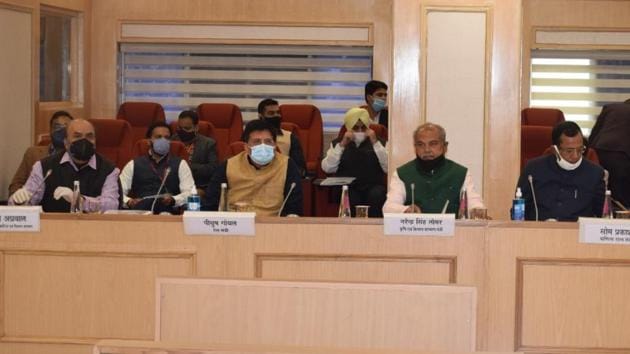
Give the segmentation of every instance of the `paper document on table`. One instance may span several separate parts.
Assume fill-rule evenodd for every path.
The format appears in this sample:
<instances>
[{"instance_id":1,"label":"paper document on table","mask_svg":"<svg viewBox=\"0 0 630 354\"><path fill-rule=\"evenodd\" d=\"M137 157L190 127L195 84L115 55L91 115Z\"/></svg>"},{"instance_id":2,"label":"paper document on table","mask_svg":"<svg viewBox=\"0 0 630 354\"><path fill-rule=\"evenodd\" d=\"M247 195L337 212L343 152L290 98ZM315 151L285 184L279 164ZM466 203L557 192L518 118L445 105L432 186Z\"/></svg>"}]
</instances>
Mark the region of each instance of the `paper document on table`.
<instances>
[{"instance_id":1,"label":"paper document on table","mask_svg":"<svg viewBox=\"0 0 630 354\"><path fill-rule=\"evenodd\" d=\"M335 186L348 185L352 183L355 179L355 177L329 177L325 179L319 184L322 186Z\"/></svg>"}]
</instances>

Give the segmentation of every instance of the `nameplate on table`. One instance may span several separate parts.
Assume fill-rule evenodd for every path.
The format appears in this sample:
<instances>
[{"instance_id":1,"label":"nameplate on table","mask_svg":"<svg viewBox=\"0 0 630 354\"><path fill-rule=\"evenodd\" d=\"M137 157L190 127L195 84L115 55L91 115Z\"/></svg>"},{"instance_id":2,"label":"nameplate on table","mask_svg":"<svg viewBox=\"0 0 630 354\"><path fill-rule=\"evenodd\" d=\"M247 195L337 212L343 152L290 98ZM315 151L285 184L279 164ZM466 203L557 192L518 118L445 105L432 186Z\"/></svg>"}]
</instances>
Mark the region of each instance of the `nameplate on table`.
<instances>
[{"instance_id":1,"label":"nameplate on table","mask_svg":"<svg viewBox=\"0 0 630 354\"><path fill-rule=\"evenodd\" d=\"M40 232L40 222L41 206L0 206L0 232Z\"/></svg>"},{"instance_id":2,"label":"nameplate on table","mask_svg":"<svg viewBox=\"0 0 630 354\"><path fill-rule=\"evenodd\" d=\"M184 232L188 235L230 235L251 236L255 235L255 212L192 212L186 211L183 216Z\"/></svg>"},{"instance_id":3,"label":"nameplate on table","mask_svg":"<svg viewBox=\"0 0 630 354\"><path fill-rule=\"evenodd\" d=\"M455 227L455 214L417 214L395 213L384 213L384 235L391 235L416 236L453 236Z\"/></svg>"},{"instance_id":4,"label":"nameplate on table","mask_svg":"<svg viewBox=\"0 0 630 354\"><path fill-rule=\"evenodd\" d=\"M614 219L592 218L579 218L579 241L582 243L607 244L621 244L630 245L630 219Z\"/></svg>"}]
</instances>

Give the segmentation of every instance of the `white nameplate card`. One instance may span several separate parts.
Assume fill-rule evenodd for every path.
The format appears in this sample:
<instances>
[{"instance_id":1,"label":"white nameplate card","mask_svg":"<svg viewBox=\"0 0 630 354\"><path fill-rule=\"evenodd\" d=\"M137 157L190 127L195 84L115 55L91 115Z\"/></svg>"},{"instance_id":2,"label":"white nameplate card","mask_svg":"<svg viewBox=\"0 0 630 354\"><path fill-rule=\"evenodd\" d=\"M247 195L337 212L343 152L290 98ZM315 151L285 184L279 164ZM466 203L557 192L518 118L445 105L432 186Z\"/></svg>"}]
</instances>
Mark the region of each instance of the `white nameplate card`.
<instances>
[{"instance_id":1,"label":"white nameplate card","mask_svg":"<svg viewBox=\"0 0 630 354\"><path fill-rule=\"evenodd\" d=\"M453 236L455 227L455 214L417 214L395 213L384 213L384 235L391 235L416 236Z\"/></svg>"},{"instance_id":2,"label":"white nameplate card","mask_svg":"<svg viewBox=\"0 0 630 354\"><path fill-rule=\"evenodd\" d=\"M0 232L40 232L40 222L41 206L0 206Z\"/></svg>"},{"instance_id":3,"label":"white nameplate card","mask_svg":"<svg viewBox=\"0 0 630 354\"><path fill-rule=\"evenodd\" d=\"M183 216L184 232L188 235L230 235L255 236L255 212L192 212L186 211Z\"/></svg>"},{"instance_id":4,"label":"white nameplate card","mask_svg":"<svg viewBox=\"0 0 630 354\"><path fill-rule=\"evenodd\" d=\"M582 243L607 244L621 244L630 245L630 219L614 219L592 218L581 218L579 220L579 241Z\"/></svg>"}]
</instances>

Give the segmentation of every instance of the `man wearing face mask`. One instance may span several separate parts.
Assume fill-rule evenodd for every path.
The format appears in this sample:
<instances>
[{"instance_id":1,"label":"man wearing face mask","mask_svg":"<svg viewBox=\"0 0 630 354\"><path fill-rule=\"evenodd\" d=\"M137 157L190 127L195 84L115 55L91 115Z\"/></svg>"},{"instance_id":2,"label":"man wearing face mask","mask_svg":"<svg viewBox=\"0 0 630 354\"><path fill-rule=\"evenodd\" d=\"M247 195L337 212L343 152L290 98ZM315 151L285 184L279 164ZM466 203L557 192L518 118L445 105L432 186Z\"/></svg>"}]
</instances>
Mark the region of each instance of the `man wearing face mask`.
<instances>
[{"instance_id":1,"label":"man wearing face mask","mask_svg":"<svg viewBox=\"0 0 630 354\"><path fill-rule=\"evenodd\" d=\"M118 209L120 201L120 190L118 182L119 169L95 152L96 138L94 128L87 120L78 119L70 122L66 130L67 136L64 142L66 149L43 159L35 164L26 184L12 195L9 200L9 205L42 205L43 210L47 212L69 212L73 194L74 181L79 181L83 208L83 212L102 212L107 210Z\"/></svg>"},{"instance_id":2,"label":"man wearing face mask","mask_svg":"<svg viewBox=\"0 0 630 354\"><path fill-rule=\"evenodd\" d=\"M388 128L388 115L387 102L388 92L387 94L388 87L384 82L373 80L365 84L364 97L367 104L360 107L366 109L370 115L370 124L380 124Z\"/></svg>"},{"instance_id":3,"label":"man wearing face mask","mask_svg":"<svg viewBox=\"0 0 630 354\"><path fill-rule=\"evenodd\" d=\"M216 143L213 139L199 134L198 129L199 120L196 112L188 110L180 113L178 120L178 126L176 134L172 138L173 141L182 141L186 147L189 157L188 162L192 171L193 176L196 187L204 190L212 175L217 163Z\"/></svg>"},{"instance_id":4,"label":"man wearing face mask","mask_svg":"<svg viewBox=\"0 0 630 354\"><path fill-rule=\"evenodd\" d=\"M265 120L275 128L277 132L277 139L276 144L281 153L290 157L298 167L302 175L303 175L306 169L306 165L302 148L297 136L291 132L280 128L282 119L280 112L278 101L268 98L261 101L258 106L258 112L259 118Z\"/></svg>"},{"instance_id":5,"label":"man wearing face mask","mask_svg":"<svg viewBox=\"0 0 630 354\"><path fill-rule=\"evenodd\" d=\"M164 122L155 122L148 128L146 136L152 142L147 154L136 158L125 165L120 175L123 197L123 206L130 209L143 210L153 210L155 214L163 212L177 213L195 187L192 173L187 162L176 156L169 154L171 131L169 125Z\"/></svg>"},{"instance_id":6,"label":"man wearing face mask","mask_svg":"<svg viewBox=\"0 0 630 354\"><path fill-rule=\"evenodd\" d=\"M9 195L11 195L25 184L31 172L33 165L38 161L48 156L52 155L65 149L64 144L64 140L66 136L66 128L68 124L73 118L67 111L57 111L52 116L49 123L49 134L51 138L51 143L47 146L33 146L28 148L24 154L23 158L9 186Z\"/></svg>"},{"instance_id":7,"label":"man wearing face mask","mask_svg":"<svg viewBox=\"0 0 630 354\"><path fill-rule=\"evenodd\" d=\"M482 198L475 190L471 174L467 168L445 157L448 146L445 129L439 125L431 123L426 123L421 125L414 131L413 136L416 158L397 169L390 181L390 186L383 212L388 213L441 213L446 205L445 213L457 213L459 209L461 191L466 190L469 208L483 208ZM412 195L416 199L412 201Z\"/></svg>"},{"instance_id":8,"label":"man wearing face mask","mask_svg":"<svg viewBox=\"0 0 630 354\"><path fill-rule=\"evenodd\" d=\"M206 209L214 211L218 210L220 199L222 183L227 183L228 191L228 200L230 208L237 204L245 204L259 216L275 216L279 214L283 216L291 214L303 215L303 202L301 176L295 163L287 156L276 152L276 129L265 120L252 120L246 125L241 140L246 143L245 151L230 158L217 168L206 190ZM286 205L282 206L286 198Z\"/></svg>"},{"instance_id":9,"label":"man wearing face mask","mask_svg":"<svg viewBox=\"0 0 630 354\"><path fill-rule=\"evenodd\" d=\"M536 209L530 183L530 178L533 186L538 209L538 220L576 221L580 216L587 217L600 217L602 212L605 194L604 172L602 168L583 158L583 154L586 150L585 142L580 128L575 122L568 121L558 124L552 131L552 138L554 154L540 157L529 161L519 178L517 187L521 188L525 202L525 220L536 220Z\"/></svg>"},{"instance_id":10,"label":"man wearing face mask","mask_svg":"<svg viewBox=\"0 0 630 354\"><path fill-rule=\"evenodd\" d=\"M327 173L335 173L339 176L356 178L349 187L349 196L351 207L351 213L354 213L355 205L370 205L368 212L369 217L382 217L382 208L386 197L385 174L387 170L388 156L384 141L377 138L375 132L369 128L370 120L368 111L361 108L353 108L346 112L344 119L344 124L347 130L343 136L332 141L324 159L321 164L322 170Z\"/></svg>"}]
</instances>

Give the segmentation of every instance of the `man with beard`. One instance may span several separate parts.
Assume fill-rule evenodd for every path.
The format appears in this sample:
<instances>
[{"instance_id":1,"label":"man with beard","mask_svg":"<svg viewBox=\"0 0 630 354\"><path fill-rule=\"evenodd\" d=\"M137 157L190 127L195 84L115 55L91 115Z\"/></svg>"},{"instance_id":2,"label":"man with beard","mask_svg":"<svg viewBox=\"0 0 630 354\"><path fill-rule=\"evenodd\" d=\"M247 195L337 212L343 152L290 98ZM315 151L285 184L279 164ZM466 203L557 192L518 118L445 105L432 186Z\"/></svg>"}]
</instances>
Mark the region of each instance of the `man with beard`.
<instances>
[{"instance_id":1,"label":"man with beard","mask_svg":"<svg viewBox=\"0 0 630 354\"><path fill-rule=\"evenodd\" d=\"M416 158L398 168L391 178L390 187L383 210L384 213L440 213L446 204L446 213L457 213L459 209L461 191L466 190L469 208L483 208L483 202L481 197L475 190L471 175L467 168L445 157L448 146L445 129L437 124L425 123L414 131L413 136ZM412 193L416 200L411 200ZM414 193L410 191L414 187Z\"/></svg>"},{"instance_id":2,"label":"man with beard","mask_svg":"<svg viewBox=\"0 0 630 354\"><path fill-rule=\"evenodd\" d=\"M151 146L147 154L136 158L128 163L121 172L120 179L122 187L124 207L131 209L144 210L151 210L155 213L165 212L172 213L177 213L179 208L185 204L188 197L195 186L191 171L186 161L176 156L170 154L170 141L171 131L169 126L163 122L155 122L149 127L146 135L151 141Z\"/></svg>"},{"instance_id":3,"label":"man with beard","mask_svg":"<svg viewBox=\"0 0 630 354\"><path fill-rule=\"evenodd\" d=\"M183 141L189 156L188 162L190 166L196 187L203 191L210 180L217 165L217 160L216 143L212 138L204 136L198 133L199 118L196 112L188 110L179 113L177 131L171 140L176 141Z\"/></svg>"},{"instance_id":4,"label":"man with beard","mask_svg":"<svg viewBox=\"0 0 630 354\"><path fill-rule=\"evenodd\" d=\"M268 98L261 101L258 106L258 112L259 118L266 121L276 129L277 140L276 143L278 148L282 154L290 157L297 166L302 176L306 169L306 165L303 152L298 137L293 134L289 131L280 128L282 119L278 101Z\"/></svg>"},{"instance_id":5,"label":"man with beard","mask_svg":"<svg viewBox=\"0 0 630 354\"><path fill-rule=\"evenodd\" d=\"M96 137L93 125L87 121L82 119L71 121L67 128L67 136L64 141L65 150L45 158L35 164L25 185L14 193L9 199L9 205L42 205L42 209L46 212L69 212L73 201L73 191L74 181L79 181L80 185L82 212L100 212L119 208L120 192L118 181L119 169L95 152Z\"/></svg>"}]
</instances>

